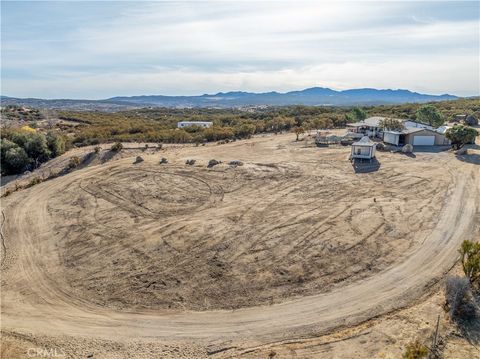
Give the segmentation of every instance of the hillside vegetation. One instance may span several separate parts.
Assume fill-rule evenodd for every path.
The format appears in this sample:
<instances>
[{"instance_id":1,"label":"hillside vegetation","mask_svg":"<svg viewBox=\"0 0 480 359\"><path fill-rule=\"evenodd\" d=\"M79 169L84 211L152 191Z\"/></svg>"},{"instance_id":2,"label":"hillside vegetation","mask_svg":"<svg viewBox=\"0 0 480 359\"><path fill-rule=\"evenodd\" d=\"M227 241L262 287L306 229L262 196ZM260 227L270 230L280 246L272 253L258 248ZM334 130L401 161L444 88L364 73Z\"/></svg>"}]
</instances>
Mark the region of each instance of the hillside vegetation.
<instances>
[{"instance_id":1,"label":"hillside vegetation","mask_svg":"<svg viewBox=\"0 0 480 359\"><path fill-rule=\"evenodd\" d=\"M189 109L149 108L115 112L47 111L45 116L41 111L12 106L4 107L1 112L3 130L1 136L2 174L18 173L36 168L41 163L73 146L82 146L110 142L132 142L136 141L164 143L202 143L212 141L232 140L249 137L255 134L267 132L274 133L301 128L307 130L337 128L342 128L349 122L357 121L369 116L375 115L398 118L407 118L425 121L421 118L417 118L417 112L424 104L404 104L352 108L301 106L292 106L250 109L213 109L203 108ZM477 98L438 102L429 104L437 109L441 116L440 123L451 121L458 114L471 114L480 118L480 100ZM182 129L177 129L177 121L211 121L214 125L210 128L193 127ZM53 150L57 143L61 143L60 150Z\"/></svg>"}]
</instances>

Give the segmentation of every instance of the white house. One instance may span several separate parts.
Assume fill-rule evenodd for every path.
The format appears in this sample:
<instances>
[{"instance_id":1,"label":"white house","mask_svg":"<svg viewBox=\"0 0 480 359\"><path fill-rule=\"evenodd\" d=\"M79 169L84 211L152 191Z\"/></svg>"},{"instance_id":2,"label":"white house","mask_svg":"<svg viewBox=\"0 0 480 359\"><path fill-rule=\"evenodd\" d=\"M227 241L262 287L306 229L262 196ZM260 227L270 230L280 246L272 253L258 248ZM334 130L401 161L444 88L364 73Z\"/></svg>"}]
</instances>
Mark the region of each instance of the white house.
<instances>
[{"instance_id":1,"label":"white house","mask_svg":"<svg viewBox=\"0 0 480 359\"><path fill-rule=\"evenodd\" d=\"M384 129L380 126L380 122L387 117L373 116L359 122L347 124L347 128L350 131L346 134L353 138L358 137L365 135L371 138L376 137L382 139L384 134ZM416 122L412 120L408 119L395 119L402 122L405 129L411 129L416 128L433 130L432 126Z\"/></svg>"},{"instance_id":2,"label":"white house","mask_svg":"<svg viewBox=\"0 0 480 359\"><path fill-rule=\"evenodd\" d=\"M376 147L376 143L370 140L369 136L364 136L358 141L353 143L351 147L351 158L366 159L370 160L375 157Z\"/></svg>"},{"instance_id":3,"label":"white house","mask_svg":"<svg viewBox=\"0 0 480 359\"><path fill-rule=\"evenodd\" d=\"M380 121L384 119L384 117L373 116L375 117L369 117L362 121L354 123L347 124L347 128L349 129L349 132L365 135L369 137L380 137L381 139L382 129L380 126Z\"/></svg>"},{"instance_id":4,"label":"white house","mask_svg":"<svg viewBox=\"0 0 480 359\"><path fill-rule=\"evenodd\" d=\"M205 128L211 127L213 124L212 122L200 121L180 121L182 122L178 122L177 125L178 128L182 128L192 126L197 126Z\"/></svg>"}]
</instances>

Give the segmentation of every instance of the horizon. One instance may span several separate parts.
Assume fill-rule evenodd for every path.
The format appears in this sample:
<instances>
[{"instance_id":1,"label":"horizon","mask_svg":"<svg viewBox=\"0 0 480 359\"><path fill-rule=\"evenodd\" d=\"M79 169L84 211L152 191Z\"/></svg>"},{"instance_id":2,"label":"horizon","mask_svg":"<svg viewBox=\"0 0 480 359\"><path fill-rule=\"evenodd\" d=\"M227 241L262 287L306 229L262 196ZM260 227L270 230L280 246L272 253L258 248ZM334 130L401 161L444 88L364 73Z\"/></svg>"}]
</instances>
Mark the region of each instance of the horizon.
<instances>
[{"instance_id":1,"label":"horizon","mask_svg":"<svg viewBox=\"0 0 480 359\"><path fill-rule=\"evenodd\" d=\"M188 97L213 96L223 93L223 94L234 93L263 94L267 93L286 94L293 92L300 92L313 89L327 89L339 92L351 90L366 90L389 91L408 91L412 93L417 93L423 95L442 96L446 95L461 98L479 97L480 95L462 96L450 93L421 93L407 89L399 88L382 88L364 87L358 88L336 89L328 87L318 86L314 86L300 89L294 89L286 91L278 91L274 90L257 92L253 91L233 90L225 91L218 91L206 93L201 93L190 95L164 94L160 93L155 94L153 93L148 94L126 95L114 95L103 98L58 98L36 97L20 97L1 94L0 95L2 97L24 99L58 100L78 100L95 101L108 100L112 98L123 97L145 97L154 96L177 97L183 96Z\"/></svg>"},{"instance_id":2,"label":"horizon","mask_svg":"<svg viewBox=\"0 0 480 359\"><path fill-rule=\"evenodd\" d=\"M276 91L282 93L315 87L324 87L339 91L362 88L389 89L406 89L413 92L436 95L449 94L461 97L480 96L480 56L480 4L475 1L378 2L364 1L327 3L247 2L131 2L7 1L1 3L2 55L1 93L6 96L20 98L99 100L122 96L197 96L236 91L259 93Z\"/></svg>"}]
</instances>

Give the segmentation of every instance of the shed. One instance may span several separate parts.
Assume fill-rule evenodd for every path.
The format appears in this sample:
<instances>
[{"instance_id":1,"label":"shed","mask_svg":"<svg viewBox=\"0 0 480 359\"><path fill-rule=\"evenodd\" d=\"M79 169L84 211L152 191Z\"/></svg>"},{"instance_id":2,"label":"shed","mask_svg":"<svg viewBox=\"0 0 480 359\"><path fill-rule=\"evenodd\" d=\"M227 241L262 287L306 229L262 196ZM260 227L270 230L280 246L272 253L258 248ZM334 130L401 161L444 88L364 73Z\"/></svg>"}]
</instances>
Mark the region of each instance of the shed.
<instances>
[{"instance_id":1,"label":"shed","mask_svg":"<svg viewBox=\"0 0 480 359\"><path fill-rule=\"evenodd\" d=\"M375 157L376 147L376 143L370 140L371 139L367 136L363 136L359 141L353 143L351 149L351 158L368 159L370 160Z\"/></svg>"}]
</instances>

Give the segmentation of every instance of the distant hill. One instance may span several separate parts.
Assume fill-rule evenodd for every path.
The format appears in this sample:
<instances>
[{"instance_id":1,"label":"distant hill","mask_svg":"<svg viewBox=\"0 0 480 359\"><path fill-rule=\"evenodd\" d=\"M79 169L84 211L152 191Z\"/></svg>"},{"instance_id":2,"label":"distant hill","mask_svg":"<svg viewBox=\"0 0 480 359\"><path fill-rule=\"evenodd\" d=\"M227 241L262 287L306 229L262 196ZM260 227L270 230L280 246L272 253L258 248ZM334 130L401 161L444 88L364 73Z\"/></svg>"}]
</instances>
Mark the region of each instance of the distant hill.
<instances>
[{"instance_id":1,"label":"distant hill","mask_svg":"<svg viewBox=\"0 0 480 359\"><path fill-rule=\"evenodd\" d=\"M239 91L213 94L206 94L198 96L175 96L153 95L122 97L114 97L103 100L80 100L58 99L53 100L35 99L21 99L2 96L2 105L12 104L35 107L62 108L94 110L114 110L143 107L172 107L176 108L195 107L229 108L236 107L267 106L303 105L318 106L340 106L421 103L456 99L459 97L447 94L441 95L434 95L422 94L406 90L393 90L389 89L381 90L368 88L339 91L320 87L314 87L298 91L293 91L284 93L274 92L259 93L243 92Z\"/></svg>"}]
</instances>

